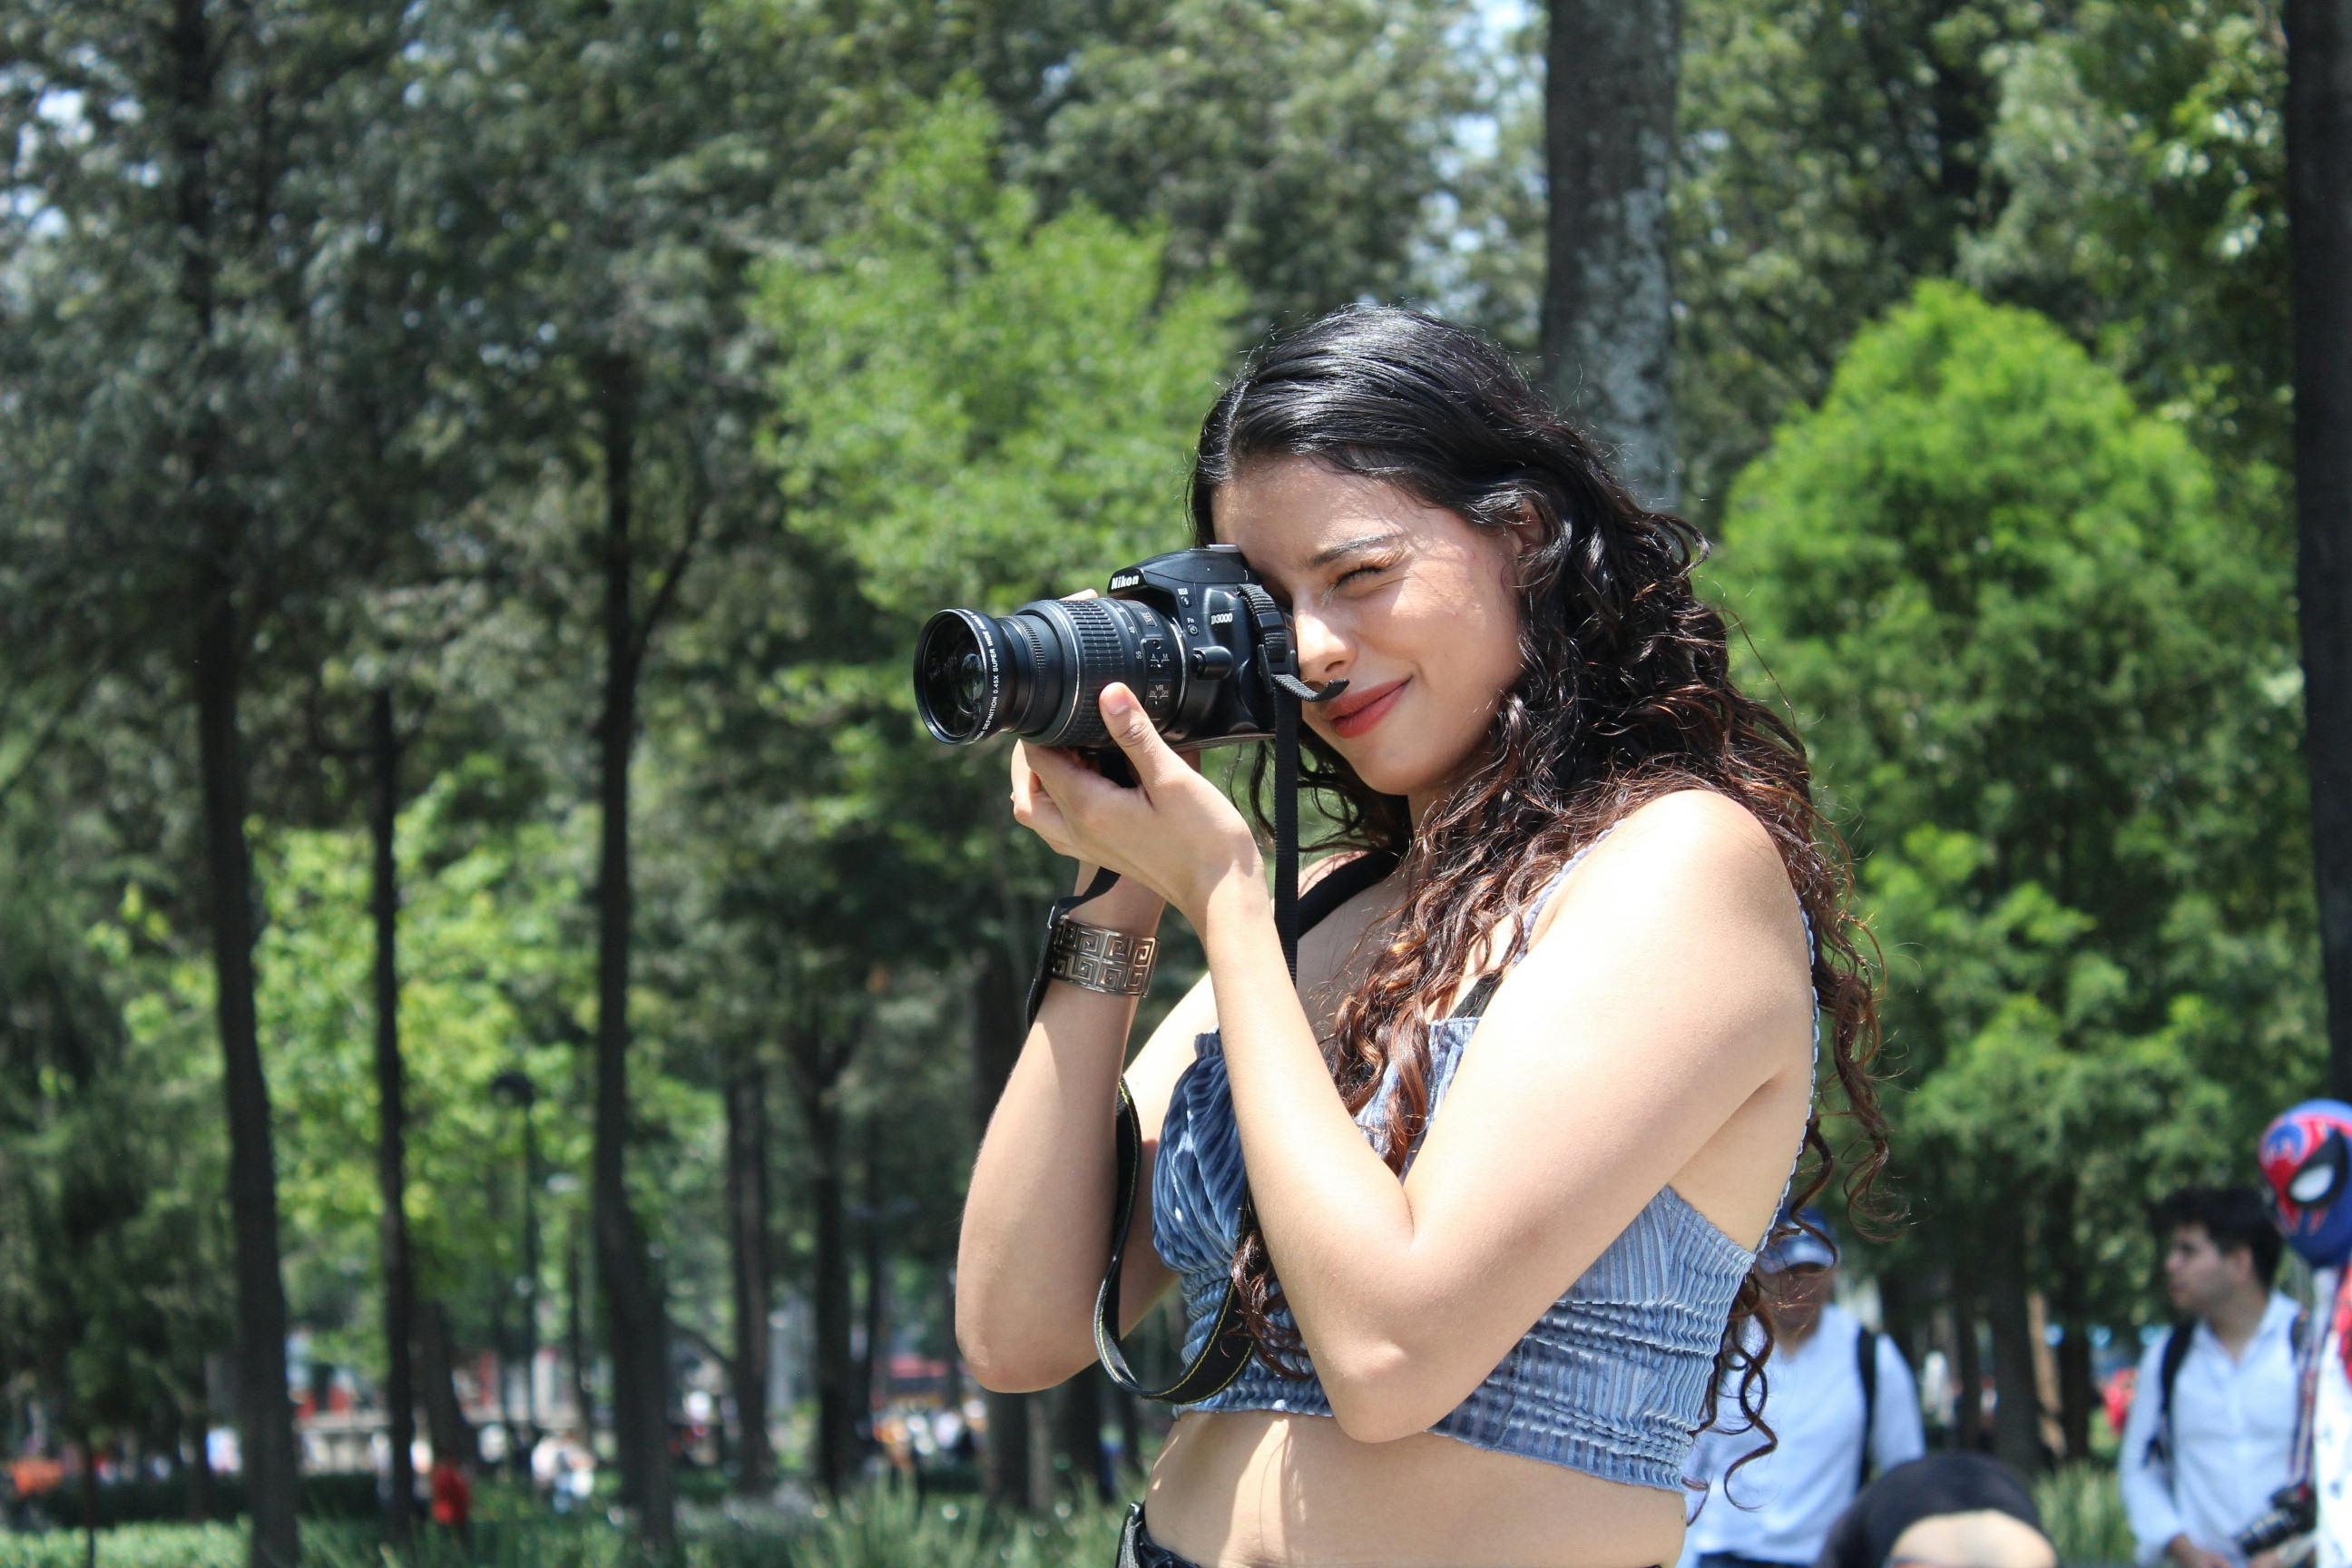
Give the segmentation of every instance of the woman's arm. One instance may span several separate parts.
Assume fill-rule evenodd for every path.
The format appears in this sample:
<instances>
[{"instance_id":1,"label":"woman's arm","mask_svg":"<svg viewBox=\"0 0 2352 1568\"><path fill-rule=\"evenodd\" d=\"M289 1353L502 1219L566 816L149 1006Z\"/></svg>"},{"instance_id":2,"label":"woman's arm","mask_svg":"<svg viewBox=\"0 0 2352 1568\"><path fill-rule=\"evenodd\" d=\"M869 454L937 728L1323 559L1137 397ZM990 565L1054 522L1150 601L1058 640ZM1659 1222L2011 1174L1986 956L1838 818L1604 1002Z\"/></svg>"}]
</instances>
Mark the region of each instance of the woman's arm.
<instances>
[{"instance_id":1,"label":"woman's arm","mask_svg":"<svg viewBox=\"0 0 2352 1568\"><path fill-rule=\"evenodd\" d=\"M1206 905L1204 931L1245 1161L1267 1246L1337 1417L1359 1439L1380 1442L1425 1429L1466 1396L1532 1324L1758 1090L1780 1073L1804 1070L1811 1012L1805 958L1790 887L1768 835L1741 807L1693 792L1644 806L1586 861L1552 926L1498 989L1404 1184L1397 1182L1341 1106L1286 978L1263 893L1238 882L1223 885ZM1758 1231L1781 1177L1759 1194ZM1793 1157L1800 1123L1791 1122L1784 1146Z\"/></svg>"},{"instance_id":2,"label":"woman's arm","mask_svg":"<svg viewBox=\"0 0 2352 1568\"><path fill-rule=\"evenodd\" d=\"M1801 1131L1811 1044L1810 973L1791 889L1769 835L1743 807L1708 792L1679 792L1638 809L1583 864L1533 948L1498 988L1404 1184L1373 1153L1339 1100L1281 956L1260 854L1240 814L1160 742L1130 694L1114 683L1099 699L1108 727L1137 771L1137 787L1118 788L1066 756L1035 752L1042 795L1020 818L1064 852L1109 865L1173 901L1203 935L1250 1185L1270 1253L1336 1415L1351 1436L1381 1441L1423 1429L1458 1404L1618 1234L1769 1084L1784 1117L1747 1119L1735 1171L1754 1169L1753 1230L1762 1232Z\"/></svg>"},{"instance_id":3,"label":"woman's arm","mask_svg":"<svg viewBox=\"0 0 2352 1568\"><path fill-rule=\"evenodd\" d=\"M958 1345L984 1387L1024 1392L1059 1384L1093 1360L1093 1307L1105 1266L1114 1194L1116 1085L1137 1001L1052 982L987 1126L969 1185L959 1245L955 1300ZM1161 1119L1175 1077L1191 1058L1193 1036L1213 1024L1213 1003L1204 981L1181 1000L1153 1033L1128 1077L1145 1133L1141 1182L1121 1280L1122 1332L1156 1300L1171 1278L1150 1247L1149 1182ZM1072 914L1086 922L1149 936L1159 922L1158 895L1124 881Z\"/></svg>"}]
</instances>

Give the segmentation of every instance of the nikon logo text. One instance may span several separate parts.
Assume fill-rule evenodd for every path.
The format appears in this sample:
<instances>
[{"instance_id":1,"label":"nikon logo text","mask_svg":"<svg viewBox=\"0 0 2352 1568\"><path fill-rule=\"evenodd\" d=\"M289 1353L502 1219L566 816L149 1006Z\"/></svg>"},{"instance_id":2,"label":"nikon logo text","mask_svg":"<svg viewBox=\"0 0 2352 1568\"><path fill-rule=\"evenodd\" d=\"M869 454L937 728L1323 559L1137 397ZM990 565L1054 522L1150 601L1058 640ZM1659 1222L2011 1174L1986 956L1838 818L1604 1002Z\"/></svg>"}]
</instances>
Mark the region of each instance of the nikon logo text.
<instances>
[{"instance_id":1,"label":"nikon logo text","mask_svg":"<svg viewBox=\"0 0 2352 1568\"><path fill-rule=\"evenodd\" d=\"M1109 589L1116 591L1139 585L1141 580L1139 574L1131 573L1114 575L1109 582Z\"/></svg>"}]
</instances>

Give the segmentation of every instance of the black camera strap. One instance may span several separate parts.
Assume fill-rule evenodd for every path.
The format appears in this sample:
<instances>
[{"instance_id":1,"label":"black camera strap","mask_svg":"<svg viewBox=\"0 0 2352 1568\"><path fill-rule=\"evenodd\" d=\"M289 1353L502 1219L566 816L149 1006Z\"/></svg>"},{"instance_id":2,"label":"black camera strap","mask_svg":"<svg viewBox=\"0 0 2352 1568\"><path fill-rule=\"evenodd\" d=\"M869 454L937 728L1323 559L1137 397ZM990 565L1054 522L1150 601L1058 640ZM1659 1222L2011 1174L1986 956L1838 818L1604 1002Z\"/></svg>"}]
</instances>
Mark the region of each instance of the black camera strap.
<instances>
[{"instance_id":1,"label":"black camera strap","mask_svg":"<svg viewBox=\"0 0 2352 1568\"><path fill-rule=\"evenodd\" d=\"M1130 1368L1118 1340L1121 1273L1139 1188L1141 1140L1139 1120L1123 1079L1119 1081L1116 1138L1117 1169L1108 1262L1098 1293L1095 1319L1095 1339L1099 1361L1116 1385L1143 1398L1181 1405L1206 1400L1229 1384L1247 1364L1255 1346L1241 1320L1237 1290L1229 1279L1202 1349L1175 1379L1160 1388L1146 1388ZM1393 871L1399 862L1394 854L1377 852L1358 857L1316 883L1296 908L1297 935L1312 929L1323 918ZM1254 1217L1245 1191L1238 1222L1246 1231Z\"/></svg>"},{"instance_id":2,"label":"black camera strap","mask_svg":"<svg viewBox=\"0 0 2352 1568\"><path fill-rule=\"evenodd\" d=\"M1276 773L1275 900L1277 933L1287 970L1296 983L1298 935L1339 905L1391 873L1399 862L1391 853L1361 856L1318 883L1302 907L1297 889L1298 726L1301 702L1330 700L1346 689L1345 679L1313 688L1300 679L1288 623L1263 585L1248 583L1236 590L1251 614L1274 722ZM1116 1121L1117 1173L1108 1263L1097 1297L1095 1334L1098 1356L1114 1384L1140 1397L1177 1404L1199 1403L1228 1385L1248 1362L1255 1345L1240 1320L1237 1291L1230 1280L1204 1349L1174 1381L1159 1389L1146 1389L1129 1368L1118 1342L1119 1281L1139 1177L1141 1136L1139 1117L1122 1076ZM1106 892L1118 879L1117 873L1103 868L1083 890L1055 900L1049 910L1042 954L1026 999L1025 1024L1034 1025L1045 994L1054 931L1075 908ZM1254 1223L1254 1213L1245 1189L1239 1217L1244 1231Z\"/></svg>"}]
</instances>

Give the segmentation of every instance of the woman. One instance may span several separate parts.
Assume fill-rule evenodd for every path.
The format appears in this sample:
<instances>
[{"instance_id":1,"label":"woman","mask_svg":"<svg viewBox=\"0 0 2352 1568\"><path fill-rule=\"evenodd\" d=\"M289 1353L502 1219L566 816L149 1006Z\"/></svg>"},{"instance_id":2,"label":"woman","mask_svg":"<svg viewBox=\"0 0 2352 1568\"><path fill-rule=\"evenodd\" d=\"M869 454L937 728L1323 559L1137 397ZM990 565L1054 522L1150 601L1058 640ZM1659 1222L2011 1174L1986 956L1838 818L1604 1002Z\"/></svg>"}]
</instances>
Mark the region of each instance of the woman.
<instances>
[{"instance_id":1,"label":"woman","mask_svg":"<svg viewBox=\"0 0 2352 1568\"><path fill-rule=\"evenodd\" d=\"M1752 1267L1806 1142L1826 1155L1811 1118L1816 1011L1875 1167L1885 1146L1866 1067L1874 1026L1837 866L1819 851L1801 745L1729 682L1723 625L1691 592L1692 529L1637 506L1498 349L1469 332L1406 310L1351 308L1261 349L1205 421L1192 488L1197 542L1236 544L1293 621L1303 679L1347 690L1306 710L1304 777L1340 805L1343 842L1398 859L1301 937L1296 985L1284 967L1256 835L1231 804L1160 741L1121 686L1100 703L1139 785L1122 789L1067 752L1015 747L1013 814L1058 851L1120 879L1071 918L1127 938L1150 935L1171 903L1200 931L1210 965L1126 1071L1144 1131L1144 1179L1122 1268L1121 1333L1181 1280L1196 1350L1231 1274L1258 1355L1227 1389L1180 1414L1120 1550L1148 1563L1618 1568L1673 1561L1683 1531L1683 1462L1727 1371L1752 1408L1757 1379L1732 1328L1759 1303ZM1060 981L1051 984L979 1152L961 1232L959 1343L983 1384L1008 1391L1050 1387L1094 1359L1090 1322L1114 1186L1110 1115L1134 1000Z\"/></svg>"}]
</instances>

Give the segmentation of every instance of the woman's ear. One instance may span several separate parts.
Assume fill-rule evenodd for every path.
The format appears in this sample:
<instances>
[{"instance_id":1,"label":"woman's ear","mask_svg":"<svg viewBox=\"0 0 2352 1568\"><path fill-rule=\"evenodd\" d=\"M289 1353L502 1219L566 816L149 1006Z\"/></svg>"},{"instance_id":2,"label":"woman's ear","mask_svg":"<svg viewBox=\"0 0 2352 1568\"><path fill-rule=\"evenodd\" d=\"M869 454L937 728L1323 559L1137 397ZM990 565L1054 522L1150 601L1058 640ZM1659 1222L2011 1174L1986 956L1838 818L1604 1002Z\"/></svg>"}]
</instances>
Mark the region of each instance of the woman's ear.
<instances>
[{"instance_id":1,"label":"woman's ear","mask_svg":"<svg viewBox=\"0 0 2352 1568\"><path fill-rule=\"evenodd\" d=\"M1507 530L1513 547L1512 556L1515 575L1521 585L1525 585L1535 557L1546 542L1543 522L1531 501L1521 500L1517 506Z\"/></svg>"}]
</instances>

